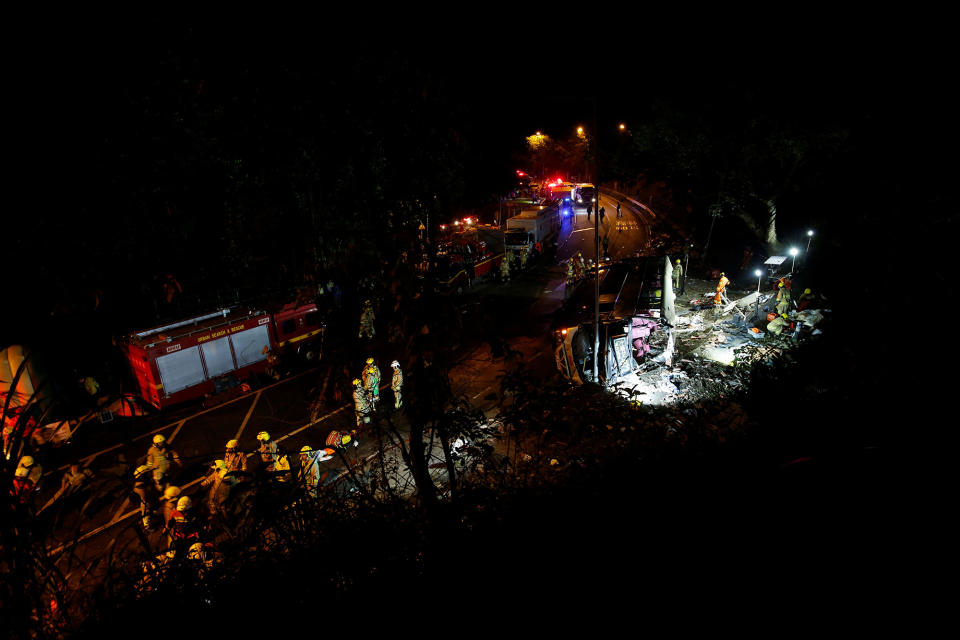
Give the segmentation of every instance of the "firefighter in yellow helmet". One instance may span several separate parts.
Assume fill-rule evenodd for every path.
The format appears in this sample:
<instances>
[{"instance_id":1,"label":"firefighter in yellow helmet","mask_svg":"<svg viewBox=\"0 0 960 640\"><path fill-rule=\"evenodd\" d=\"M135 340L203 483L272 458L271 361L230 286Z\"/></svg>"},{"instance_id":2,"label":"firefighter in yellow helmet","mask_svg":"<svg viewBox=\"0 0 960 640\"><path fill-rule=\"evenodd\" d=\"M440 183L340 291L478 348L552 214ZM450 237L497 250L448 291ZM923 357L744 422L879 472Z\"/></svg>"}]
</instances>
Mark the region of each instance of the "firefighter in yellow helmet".
<instances>
[{"instance_id":1,"label":"firefighter in yellow helmet","mask_svg":"<svg viewBox=\"0 0 960 640\"><path fill-rule=\"evenodd\" d=\"M181 490L179 487L170 485L166 489L163 496L163 502L161 512L163 525L169 530L171 526L171 520L176 509L178 501L181 496Z\"/></svg>"},{"instance_id":2,"label":"firefighter in yellow helmet","mask_svg":"<svg viewBox=\"0 0 960 640\"><path fill-rule=\"evenodd\" d=\"M772 321L767 326L767 331L773 335L779 336L785 329L789 327L790 322L786 313L781 313Z\"/></svg>"},{"instance_id":3,"label":"firefighter in yellow helmet","mask_svg":"<svg viewBox=\"0 0 960 640\"><path fill-rule=\"evenodd\" d=\"M372 407L367 392L363 387L360 379L353 379L353 398L355 406L355 412L358 429L362 429L364 425L370 423L370 416L372 412Z\"/></svg>"},{"instance_id":4,"label":"firefighter in yellow helmet","mask_svg":"<svg viewBox=\"0 0 960 640\"><path fill-rule=\"evenodd\" d=\"M673 266L672 277L672 284L674 292L678 292L680 288L680 285L683 273L683 268L680 259L676 259Z\"/></svg>"},{"instance_id":5,"label":"firefighter in yellow helmet","mask_svg":"<svg viewBox=\"0 0 960 640\"><path fill-rule=\"evenodd\" d=\"M510 277L510 252L506 251L501 261L500 266L500 277L503 282L509 281Z\"/></svg>"},{"instance_id":6,"label":"firefighter in yellow helmet","mask_svg":"<svg viewBox=\"0 0 960 640\"><path fill-rule=\"evenodd\" d=\"M268 472L273 472L276 467L276 461L279 451L276 441L272 440L268 432L262 431L258 433L257 438L259 445L258 451L259 451L263 469Z\"/></svg>"},{"instance_id":7,"label":"firefighter in yellow helmet","mask_svg":"<svg viewBox=\"0 0 960 640\"><path fill-rule=\"evenodd\" d=\"M151 468L154 482L158 491L163 492L168 484L171 476L173 475L173 464L180 464L180 458L176 451L168 448L165 436L158 434L153 437L152 444L147 453L147 458L146 465Z\"/></svg>"},{"instance_id":8,"label":"firefighter in yellow helmet","mask_svg":"<svg viewBox=\"0 0 960 640\"><path fill-rule=\"evenodd\" d=\"M18 463L18 467L22 467L27 469L27 476L35 486L39 486L43 475L43 470L41 465L37 463L33 457L29 455L23 455Z\"/></svg>"},{"instance_id":9,"label":"firefighter in yellow helmet","mask_svg":"<svg viewBox=\"0 0 960 640\"><path fill-rule=\"evenodd\" d=\"M136 468L134 472L134 479L133 492L139 499L139 509L144 528L149 530L151 526L149 515L154 509L157 495L151 475L151 467L147 465L141 465Z\"/></svg>"},{"instance_id":10,"label":"firefighter in yellow helmet","mask_svg":"<svg viewBox=\"0 0 960 640\"><path fill-rule=\"evenodd\" d=\"M238 473L247 471L247 458L244 452L240 450L238 440L232 439L226 443L226 448L223 460L229 472Z\"/></svg>"},{"instance_id":11,"label":"firefighter in yellow helmet","mask_svg":"<svg viewBox=\"0 0 960 640\"><path fill-rule=\"evenodd\" d=\"M379 388L381 377L381 373L373 358L369 357L363 370L361 376L364 388L367 394L371 405L371 409L374 411L379 400Z\"/></svg>"},{"instance_id":12,"label":"firefighter in yellow helmet","mask_svg":"<svg viewBox=\"0 0 960 640\"><path fill-rule=\"evenodd\" d=\"M313 450L309 445L304 445L300 451L300 466L299 475L305 491L309 496L314 498L318 497L318 491L320 478L319 459L319 452Z\"/></svg>"},{"instance_id":13,"label":"firefighter in yellow helmet","mask_svg":"<svg viewBox=\"0 0 960 640\"><path fill-rule=\"evenodd\" d=\"M784 314L789 310L791 298L789 288L785 286L781 280L778 284L778 290L776 298L776 312L779 314Z\"/></svg>"}]
</instances>

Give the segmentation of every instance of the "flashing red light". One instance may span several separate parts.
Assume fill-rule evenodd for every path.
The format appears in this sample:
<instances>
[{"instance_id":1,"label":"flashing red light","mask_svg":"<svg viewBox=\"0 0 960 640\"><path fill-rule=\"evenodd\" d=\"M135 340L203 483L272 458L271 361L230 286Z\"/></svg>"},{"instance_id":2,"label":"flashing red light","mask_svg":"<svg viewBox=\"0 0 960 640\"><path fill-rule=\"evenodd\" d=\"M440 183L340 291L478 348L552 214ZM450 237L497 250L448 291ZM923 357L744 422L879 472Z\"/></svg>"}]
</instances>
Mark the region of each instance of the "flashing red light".
<instances>
[{"instance_id":1,"label":"flashing red light","mask_svg":"<svg viewBox=\"0 0 960 640\"><path fill-rule=\"evenodd\" d=\"M519 177L525 176L526 175L523 171L517 170L516 172Z\"/></svg>"}]
</instances>

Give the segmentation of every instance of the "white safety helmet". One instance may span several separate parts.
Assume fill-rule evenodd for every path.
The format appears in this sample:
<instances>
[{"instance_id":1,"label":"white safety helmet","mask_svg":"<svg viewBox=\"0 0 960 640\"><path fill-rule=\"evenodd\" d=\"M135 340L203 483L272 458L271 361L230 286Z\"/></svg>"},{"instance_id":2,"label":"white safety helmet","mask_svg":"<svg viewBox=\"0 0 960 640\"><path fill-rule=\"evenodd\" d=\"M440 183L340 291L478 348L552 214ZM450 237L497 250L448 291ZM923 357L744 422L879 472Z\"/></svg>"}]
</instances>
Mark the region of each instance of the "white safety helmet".
<instances>
[{"instance_id":1,"label":"white safety helmet","mask_svg":"<svg viewBox=\"0 0 960 640\"><path fill-rule=\"evenodd\" d=\"M33 457L28 455L26 455L21 458L18 465L27 468L32 467L35 461Z\"/></svg>"},{"instance_id":2,"label":"white safety helmet","mask_svg":"<svg viewBox=\"0 0 960 640\"><path fill-rule=\"evenodd\" d=\"M399 368L400 365L398 361L397 360L393 360L391 363L391 367L395 368Z\"/></svg>"},{"instance_id":3,"label":"white safety helmet","mask_svg":"<svg viewBox=\"0 0 960 640\"><path fill-rule=\"evenodd\" d=\"M183 496L178 500L177 505L177 510L182 512L188 510L192 508L192 501L189 496Z\"/></svg>"},{"instance_id":4,"label":"white safety helmet","mask_svg":"<svg viewBox=\"0 0 960 640\"><path fill-rule=\"evenodd\" d=\"M257 434L257 440L265 442L270 440L270 436L268 432L264 431L262 431Z\"/></svg>"},{"instance_id":5,"label":"white safety helmet","mask_svg":"<svg viewBox=\"0 0 960 640\"><path fill-rule=\"evenodd\" d=\"M173 486L171 485L166 488L164 492L164 500L170 501L178 499L181 493L181 489L177 486Z\"/></svg>"},{"instance_id":6,"label":"white safety helmet","mask_svg":"<svg viewBox=\"0 0 960 640\"><path fill-rule=\"evenodd\" d=\"M29 474L29 470L26 467L18 466L15 471L15 477L20 478L24 478Z\"/></svg>"},{"instance_id":7,"label":"white safety helmet","mask_svg":"<svg viewBox=\"0 0 960 640\"><path fill-rule=\"evenodd\" d=\"M203 550L203 546L201 542L196 542L190 546L188 553L188 558L196 560L202 559Z\"/></svg>"},{"instance_id":8,"label":"white safety helmet","mask_svg":"<svg viewBox=\"0 0 960 640\"><path fill-rule=\"evenodd\" d=\"M239 445L238 440L234 439L230 439L226 444L226 448L229 449L234 449L238 448Z\"/></svg>"}]
</instances>

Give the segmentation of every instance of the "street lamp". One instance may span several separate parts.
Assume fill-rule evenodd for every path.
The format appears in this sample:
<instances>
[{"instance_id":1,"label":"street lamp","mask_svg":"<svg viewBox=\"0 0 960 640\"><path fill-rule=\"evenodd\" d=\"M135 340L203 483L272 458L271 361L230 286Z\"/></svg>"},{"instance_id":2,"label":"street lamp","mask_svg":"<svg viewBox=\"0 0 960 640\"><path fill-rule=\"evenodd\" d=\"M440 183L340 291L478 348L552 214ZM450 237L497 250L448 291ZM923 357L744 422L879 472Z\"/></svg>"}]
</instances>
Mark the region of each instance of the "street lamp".
<instances>
[{"instance_id":1,"label":"street lamp","mask_svg":"<svg viewBox=\"0 0 960 640\"><path fill-rule=\"evenodd\" d=\"M757 311L757 315L759 318L759 309L760 291L761 281L763 273L760 269L756 269L754 273L758 278L757 297L756 307Z\"/></svg>"},{"instance_id":2,"label":"street lamp","mask_svg":"<svg viewBox=\"0 0 960 640\"><path fill-rule=\"evenodd\" d=\"M789 253L792 257L793 258L791 274L795 273L795 269L796 257L799 252L800 251L796 248L794 247L789 250Z\"/></svg>"},{"instance_id":3,"label":"street lamp","mask_svg":"<svg viewBox=\"0 0 960 640\"><path fill-rule=\"evenodd\" d=\"M805 253L805 257L809 252L810 246L814 232L813 230L808 230L807 232L808 238L808 242Z\"/></svg>"},{"instance_id":4,"label":"street lamp","mask_svg":"<svg viewBox=\"0 0 960 640\"><path fill-rule=\"evenodd\" d=\"M619 130L621 131L625 131L626 127L627 126L623 123L620 123L619 126Z\"/></svg>"}]
</instances>

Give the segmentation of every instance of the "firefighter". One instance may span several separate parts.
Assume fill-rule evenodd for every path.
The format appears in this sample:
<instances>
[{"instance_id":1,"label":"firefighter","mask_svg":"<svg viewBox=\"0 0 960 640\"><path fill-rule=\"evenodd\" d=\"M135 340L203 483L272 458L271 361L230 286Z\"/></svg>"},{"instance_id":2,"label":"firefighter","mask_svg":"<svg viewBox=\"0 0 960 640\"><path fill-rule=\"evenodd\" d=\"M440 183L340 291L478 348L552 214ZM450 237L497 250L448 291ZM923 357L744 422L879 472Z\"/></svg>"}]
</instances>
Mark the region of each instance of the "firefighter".
<instances>
[{"instance_id":1,"label":"firefighter","mask_svg":"<svg viewBox=\"0 0 960 640\"><path fill-rule=\"evenodd\" d=\"M262 431L256 436L259 442L259 446L258 450L260 454L262 466L266 472L273 472L276 467L276 459L280 453L276 442L272 440L268 432Z\"/></svg>"},{"instance_id":2,"label":"firefighter","mask_svg":"<svg viewBox=\"0 0 960 640\"><path fill-rule=\"evenodd\" d=\"M577 259L578 275L578 279L582 279L586 274L586 263L584 258L582 252L578 252Z\"/></svg>"},{"instance_id":3,"label":"firefighter","mask_svg":"<svg viewBox=\"0 0 960 640\"><path fill-rule=\"evenodd\" d=\"M810 288L806 288L799 298L797 304L797 308L799 311L803 311L811 307L812 304L814 304L814 297Z\"/></svg>"},{"instance_id":4,"label":"firefighter","mask_svg":"<svg viewBox=\"0 0 960 640\"><path fill-rule=\"evenodd\" d=\"M778 290L776 298L776 312L779 314L785 314L790 306L790 293L788 289L781 280L778 284Z\"/></svg>"},{"instance_id":5,"label":"firefighter","mask_svg":"<svg viewBox=\"0 0 960 640\"><path fill-rule=\"evenodd\" d=\"M726 277L724 272L721 272L721 276L717 286L717 290L721 295L725 302L729 302L726 297L725 290L726 286L730 283L730 280Z\"/></svg>"},{"instance_id":6,"label":"firefighter","mask_svg":"<svg viewBox=\"0 0 960 640\"><path fill-rule=\"evenodd\" d=\"M565 283L565 298L569 296L570 290L573 286L575 281L573 259L567 261L567 267Z\"/></svg>"},{"instance_id":7,"label":"firefighter","mask_svg":"<svg viewBox=\"0 0 960 640\"><path fill-rule=\"evenodd\" d=\"M350 446L356 447L360 446L356 431L347 432L343 431L333 430L328 435L325 442L326 446L336 449L346 450Z\"/></svg>"},{"instance_id":8,"label":"firefighter","mask_svg":"<svg viewBox=\"0 0 960 640\"><path fill-rule=\"evenodd\" d=\"M357 429L362 429L364 424L370 423L370 414L372 411L368 395L363 387L360 379L353 379L354 390L353 395L357 425Z\"/></svg>"},{"instance_id":9,"label":"firefighter","mask_svg":"<svg viewBox=\"0 0 960 640\"><path fill-rule=\"evenodd\" d=\"M216 460L211 467L209 474L201 481L201 486L208 489L207 503L209 514L215 518L223 514L223 506L235 481L233 477L229 473L224 460Z\"/></svg>"},{"instance_id":10,"label":"firefighter","mask_svg":"<svg viewBox=\"0 0 960 640\"><path fill-rule=\"evenodd\" d=\"M524 247L520 252L520 268L525 269L527 264L529 249L528 247Z\"/></svg>"},{"instance_id":11,"label":"firefighter","mask_svg":"<svg viewBox=\"0 0 960 640\"><path fill-rule=\"evenodd\" d=\"M363 309L361 314L360 323L360 329L358 337L362 338L366 337L370 339L374 338L375 334L375 327L374 329L375 317L371 300L367 299L364 303Z\"/></svg>"},{"instance_id":12,"label":"firefighter","mask_svg":"<svg viewBox=\"0 0 960 640\"><path fill-rule=\"evenodd\" d=\"M27 506L29 503L36 488L35 484L28 478L29 470L19 465L15 470L14 477L10 491L10 494L15 504L21 506Z\"/></svg>"},{"instance_id":13,"label":"firefighter","mask_svg":"<svg viewBox=\"0 0 960 640\"><path fill-rule=\"evenodd\" d=\"M28 474L27 476L34 485L38 487L43 475L43 470L41 465L37 464L32 456L26 455L21 457L18 466L27 469Z\"/></svg>"},{"instance_id":14,"label":"firefighter","mask_svg":"<svg viewBox=\"0 0 960 640\"><path fill-rule=\"evenodd\" d=\"M379 386L381 377L381 373L373 358L369 357L366 361L366 365L363 370L361 376L363 382L363 386L367 394L371 405L371 409L374 411L379 400Z\"/></svg>"},{"instance_id":15,"label":"firefighter","mask_svg":"<svg viewBox=\"0 0 960 640\"><path fill-rule=\"evenodd\" d=\"M193 544L200 541L200 532L197 520L193 513L193 506L191 498L187 496L181 496L178 501L176 509L172 512L170 532L174 549L178 555L185 553Z\"/></svg>"},{"instance_id":16,"label":"firefighter","mask_svg":"<svg viewBox=\"0 0 960 640\"><path fill-rule=\"evenodd\" d=\"M672 274L672 281L674 292L678 292L680 288L680 283L682 278L683 272L683 268L680 259L676 259L675 262Z\"/></svg>"},{"instance_id":17,"label":"firefighter","mask_svg":"<svg viewBox=\"0 0 960 640\"><path fill-rule=\"evenodd\" d=\"M391 364L393 370L391 386L395 399L395 409L400 409L402 406L402 396L403 374L398 361L394 360Z\"/></svg>"},{"instance_id":18,"label":"firefighter","mask_svg":"<svg viewBox=\"0 0 960 640\"><path fill-rule=\"evenodd\" d=\"M500 264L500 274L502 281L507 282L510 278L510 253L509 251L505 253L503 258Z\"/></svg>"},{"instance_id":19,"label":"firefighter","mask_svg":"<svg viewBox=\"0 0 960 640\"><path fill-rule=\"evenodd\" d=\"M307 494L313 498L317 498L320 477L319 462L319 452L314 451L309 445L304 445L300 451L300 479L303 483L304 488Z\"/></svg>"},{"instance_id":20,"label":"firefighter","mask_svg":"<svg viewBox=\"0 0 960 640\"><path fill-rule=\"evenodd\" d=\"M163 525L169 532L172 522L173 514L176 510L178 501L181 496L181 491L180 487L171 485L167 487L163 495L163 502L161 506L161 512Z\"/></svg>"},{"instance_id":21,"label":"firefighter","mask_svg":"<svg viewBox=\"0 0 960 640\"><path fill-rule=\"evenodd\" d=\"M134 473L134 478L133 493L136 494L139 500L139 509L144 529L151 530L151 524L149 514L155 509L155 502L156 490L150 474L152 468L147 465L142 465L137 467Z\"/></svg>"},{"instance_id":22,"label":"firefighter","mask_svg":"<svg viewBox=\"0 0 960 640\"><path fill-rule=\"evenodd\" d=\"M786 313L780 313L776 318L767 325L767 331L774 335L780 335L784 329L788 328L790 324Z\"/></svg>"},{"instance_id":23,"label":"firefighter","mask_svg":"<svg viewBox=\"0 0 960 640\"><path fill-rule=\"evenodd\" d=\"M224 461L228 472L237 473L247 471L247 459L245 454L239 450L239 444L237 439L231 439L226 444L226 448L224 457Z\"/></svg>"},{"instance_id":24,"label":"firefighter","mask_svg":"<svg viewBox=\"0 0 960 640\"><path fill-rule=\"evenodd\" d=\"M176 452L167 448L166 439L161 433L154 436L152 445L148 450L146 463L152 470L154 482L158 491L163 492L169 481L171 474L171 469L173 462L180 464L180 457Z\"/></svg>"},{"instance_id":25,"label":"firefighter","mask_svg":"<svg viewBox=\"0 0 960 640\"><path fill-rule=\"evenodd\" d=\"M616 218L619 219L622 217L621 208L621 202L619 201L617 202L616 211Z\"/></svg>"}]
</instances>

